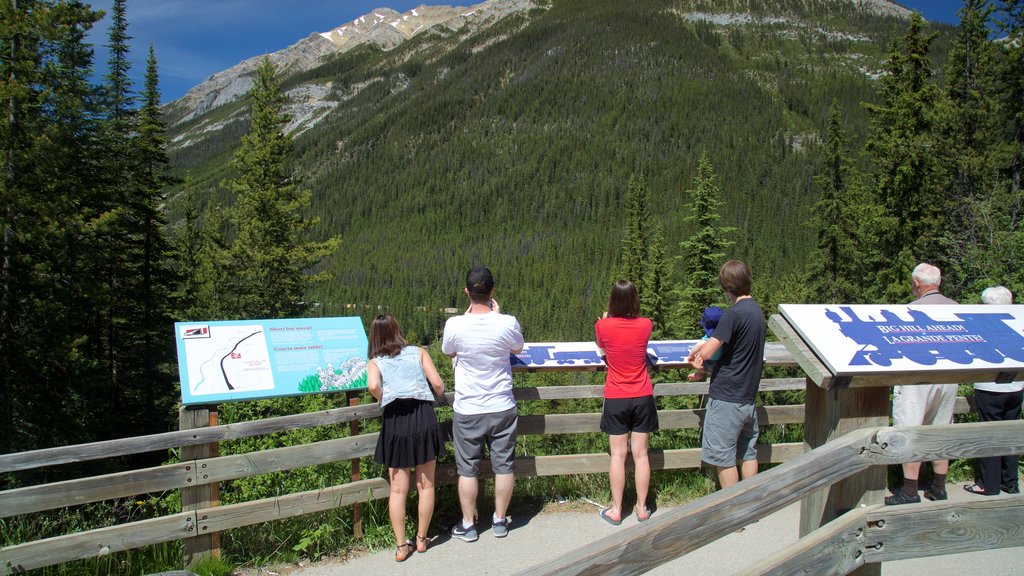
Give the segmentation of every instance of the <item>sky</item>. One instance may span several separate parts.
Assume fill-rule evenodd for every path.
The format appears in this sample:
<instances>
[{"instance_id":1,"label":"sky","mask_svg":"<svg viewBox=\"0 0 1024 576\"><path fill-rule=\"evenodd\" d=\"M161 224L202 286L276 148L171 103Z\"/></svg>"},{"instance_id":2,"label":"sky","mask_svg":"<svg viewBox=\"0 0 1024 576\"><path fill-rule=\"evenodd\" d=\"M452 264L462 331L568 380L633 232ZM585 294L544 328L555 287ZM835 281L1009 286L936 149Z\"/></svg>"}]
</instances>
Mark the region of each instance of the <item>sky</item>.
<instances>
[{"instance_id":1,"label":"sky","mask_svg":"<svg viewBox=\"0 0 1024 576\"><path fill-rule=\"evenodd\" d=\"M131 76L137 90L141 90L146 57L151 44L155 48L163 103L176 99L213 74L231 67L245 59L280 50L315 32L326 32L383 6L404 12L420 5L469 5L476 2L425 0L127 0L126 7L132 64ZM963 0L898 0L900 5L921 11L925 19L955 24ZM101 75L105 71L107 34L110 19L109 10L113 0L96 0L90 3L94 8L106 10L109 14L95 26L91 37L96 49L96 68Z\"/></svg>"}]
</instances>

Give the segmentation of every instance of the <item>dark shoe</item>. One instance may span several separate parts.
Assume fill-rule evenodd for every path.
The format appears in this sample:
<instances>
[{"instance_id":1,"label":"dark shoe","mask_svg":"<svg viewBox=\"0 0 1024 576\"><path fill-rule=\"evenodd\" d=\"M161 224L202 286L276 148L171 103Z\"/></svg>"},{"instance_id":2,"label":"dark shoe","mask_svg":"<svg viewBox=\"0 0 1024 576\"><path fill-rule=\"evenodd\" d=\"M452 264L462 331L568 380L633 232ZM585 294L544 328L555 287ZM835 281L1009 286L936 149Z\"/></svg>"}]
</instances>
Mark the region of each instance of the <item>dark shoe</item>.
<instances>
[{"instance_id":1,"label":"dark shoe","mask_svg":"<svg viewBox=\"0 0 1024 576\"><path fill-rule=\"evenodd\" d=\"M907 496L901 487L891 496L885 498L884 501L886 506L894 505L898 505L914 503L920 503L920 496Z\"/></svg>"},{"instance_id":2,"label":"dark shoe","mask_svg":"<svg viewBox=\"0 0 1024 576\"><path fill-rule=\"evenodd\" d=\"M492 532L494 537L499 538L505 538L508 534L508 530L509 520L507 516L503 520L492 522Z\"/></svg>"},{"instance_id":3,"label":"dark shoe","mask_svg":"<svg viewBox=\"0 0 1024 576\"><path fill-rule=\"evenodd\" d=\"M987 496L991 496L998 495L998 492L992 494L988 494L983 486L979 484L975 483L976 484L966 485L963 487L966 492L977 495Z\"/></svg>"},{"instance_id":4,"label":"dark shoe","mask_svg":"<svg viewBox=\"0 0 1024 576\"><path fill-rule=\"evenodd\" d=\"M925 498L931 501L939 501L948 499L948 495L946 490L936 490L934 488L930 489L926 489L923 493Z\"/></svg>"},{"instance_id":5,"label":"dark shoe","mask_svg":"<svg viewBox=\"0 0 1024 576\"><path fill-rule=\"evenodd\" d=\"M621 524L622 520L616 520L612 518L607 514L610 510L610 508L602 508L599 512L600 517L610 524L617 526Z\"/></svg>"},{"instance_id":6,"label":"dark shoe","mask_svg":"<svg viewBox=\"0 0 1024 576\"><path fill-rule=\"evenodd\" d=\"M451 536L468 542L474 542L478 540L478 534L475 525L467 529L463 527L462 522L458 521L451 531Z\"/></svg>"},{"instance_id":7,"label":"dark shoe","mask_svg":"<svg viewBox=\"0 0 1024 576\"><path fill-rule=\"evenodd\" d=\"M1015 486L1011 487L1005 484L1000 485L1001 490L1010 494L1020 494L1019 486Z\"/></svg>"}]
</instances>

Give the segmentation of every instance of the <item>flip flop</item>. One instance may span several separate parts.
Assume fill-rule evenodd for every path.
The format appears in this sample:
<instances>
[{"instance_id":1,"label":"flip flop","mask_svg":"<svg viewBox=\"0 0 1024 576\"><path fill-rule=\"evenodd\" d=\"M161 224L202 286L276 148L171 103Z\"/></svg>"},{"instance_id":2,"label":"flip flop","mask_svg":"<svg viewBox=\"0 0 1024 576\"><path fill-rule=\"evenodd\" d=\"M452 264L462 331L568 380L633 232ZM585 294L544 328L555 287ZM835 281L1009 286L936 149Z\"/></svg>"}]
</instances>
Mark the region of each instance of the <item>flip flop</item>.
<instances>
[{"instance_id":1,"label":"flip flop","mask_svg":"<svg viewBox=\"0 0 1024 576\"><path fill-rule=\"evenodd\" d=\"M990 496L985 491L984 487L976 483L970 485L966 485L963 487L966 492L973 494L985 496Z\"/></svg>"},{"instance_id":2,"label":"flip flop","mask_svg":"<svg viewBox=\"0 0 1024 576\"><path fill-rule=\"evenodd\" d=\"M652 512L645 508L643 509L648 512L646 516L642 516L640 506L638 504L635 508L636 517L638 522L644 522L650 519Z\"/></svg>"},{"instance_id":3,"label":"flip flop","mask_svg":"<svg viewBox=\"0 0 1024 576\"><path fill-rule=\"evenodd\" d=\"M621 524L622 520L615 520L607 515L611 508L602 508L599 512L600 517L604 520L610 524L617 526Z\"/></svg>"}]
</instances>

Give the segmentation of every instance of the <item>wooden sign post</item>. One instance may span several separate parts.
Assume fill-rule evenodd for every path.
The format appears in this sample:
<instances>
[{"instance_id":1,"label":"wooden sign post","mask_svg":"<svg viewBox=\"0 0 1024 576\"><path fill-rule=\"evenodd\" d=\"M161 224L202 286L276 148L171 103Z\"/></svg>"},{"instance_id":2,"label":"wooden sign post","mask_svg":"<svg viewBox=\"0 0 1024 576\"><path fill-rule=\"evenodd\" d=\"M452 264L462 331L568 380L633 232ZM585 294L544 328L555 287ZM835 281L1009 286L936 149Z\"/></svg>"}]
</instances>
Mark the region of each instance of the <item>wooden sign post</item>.
<instances>
[{"instance_id":1,"label":"wooden sign post","mask_svg":"<svg viewBox=\"0 0 1024 576\"><path fill-rule=\"evenodd\" d=\"M183 564L186 568L203 557L220 557L220 533L198 533L201 522L193 523L192 529L194 536L183 540ZM181 502L182 512L201 510L219 505L219 484L215 482L181 489ZM179 412L179 429L186 430L219 425L219 413L216 405L206 406L182 407ZM196 461L219 456L219 443L181 447L180 458L182 462ZM202 470L191 470L196 482L203 477Z\"/></svg>"}]
</instances>

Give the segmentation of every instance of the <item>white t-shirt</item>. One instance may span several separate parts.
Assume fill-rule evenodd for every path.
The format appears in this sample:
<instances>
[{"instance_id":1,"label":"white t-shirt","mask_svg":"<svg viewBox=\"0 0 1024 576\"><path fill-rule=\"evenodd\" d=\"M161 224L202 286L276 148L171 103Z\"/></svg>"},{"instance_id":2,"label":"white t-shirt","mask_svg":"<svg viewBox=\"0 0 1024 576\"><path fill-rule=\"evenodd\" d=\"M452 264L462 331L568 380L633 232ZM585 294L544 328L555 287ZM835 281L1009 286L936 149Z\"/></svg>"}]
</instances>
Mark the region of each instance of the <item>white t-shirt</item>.
<instances>
[{"instance_id":1,"label":"white t-shirt","mask_svg":"<svg viewBox=\"0 0 1024 576\"><path fill-rule=\"evenodd\" d=\"M455 398L453 408L457 413L466 415L494 413L509 410L516 406L512 390L512 380L510 354L523 348L524 340L518 321L514 316L491 312L486 314L466 314L449 318L446 323L442 341L442 351L449 355L455 354L453 361Z\"/></svg>"}]
</instances>

